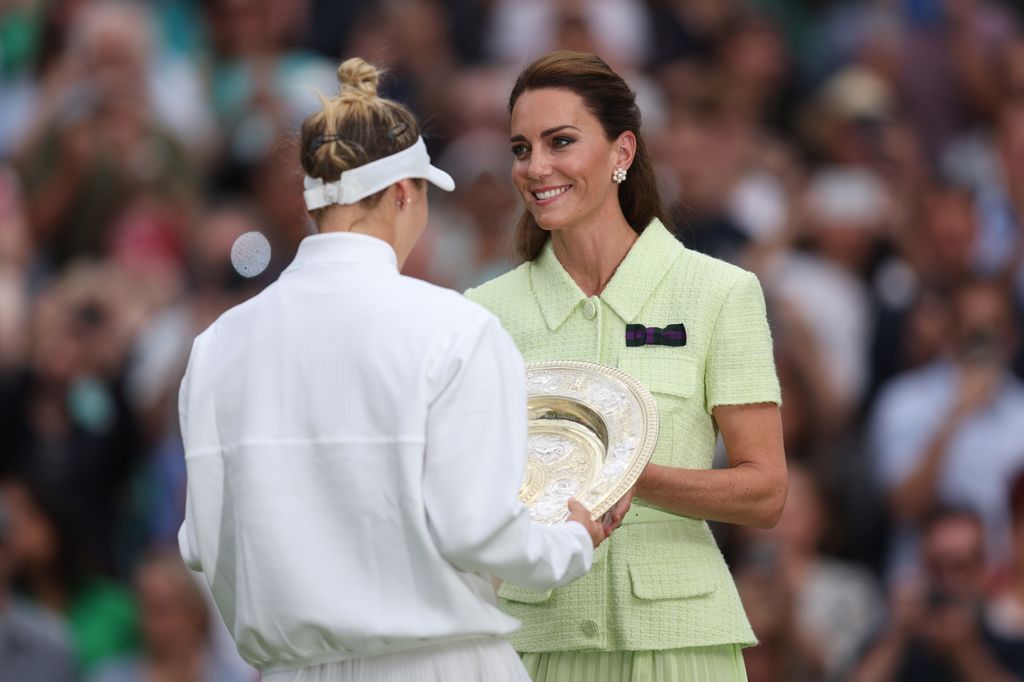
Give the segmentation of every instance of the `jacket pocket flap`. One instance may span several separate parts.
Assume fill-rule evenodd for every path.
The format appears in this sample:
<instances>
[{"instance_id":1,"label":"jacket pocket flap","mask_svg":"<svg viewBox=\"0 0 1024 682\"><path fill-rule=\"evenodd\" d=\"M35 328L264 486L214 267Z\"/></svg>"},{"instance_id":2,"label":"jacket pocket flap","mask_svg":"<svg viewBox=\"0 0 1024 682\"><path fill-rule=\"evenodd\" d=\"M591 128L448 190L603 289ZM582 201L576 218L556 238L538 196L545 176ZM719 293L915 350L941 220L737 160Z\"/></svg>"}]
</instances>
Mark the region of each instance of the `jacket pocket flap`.
<instances>
[{"instance_id":1,"label":"jacket pocket flap","mask_svg":"<svg viewBox=\"0 0 1024 682\"><path fill-rule=\"evenodd\" d=\"M693 397L696 387L696 364L691 358L684 356L678 348L643 348L627 349L620 355L619 366L622 370L633 376L654 393L660 393L685 398Z\"/></svg>"},{"instance_id":2,"label":"jacket pocket flap","mask_svg":"<svg viewBox=\"0 0 1024 682\"><path fill-rule=\"evenodd\" d=\"M535 603L542 603L551 598L553 591L549 590L540 592L516 585L508 583L503 583L499 588L497 593L499 597L509 601L532 604Z\"/></svg>"},{"instance_id":3,"label":"jacket pocket flap","mask_svg":"<svg viewBox=\"0 0 1024 682\"><path fill-rule=\"evenodd\" d=\"M683 599L711 593L718 587L713 578L691 562L684 564L649 563L638 562L629 564L629 572L633 595L639 599L654 600Z\"/></svg>"}]
</instances>

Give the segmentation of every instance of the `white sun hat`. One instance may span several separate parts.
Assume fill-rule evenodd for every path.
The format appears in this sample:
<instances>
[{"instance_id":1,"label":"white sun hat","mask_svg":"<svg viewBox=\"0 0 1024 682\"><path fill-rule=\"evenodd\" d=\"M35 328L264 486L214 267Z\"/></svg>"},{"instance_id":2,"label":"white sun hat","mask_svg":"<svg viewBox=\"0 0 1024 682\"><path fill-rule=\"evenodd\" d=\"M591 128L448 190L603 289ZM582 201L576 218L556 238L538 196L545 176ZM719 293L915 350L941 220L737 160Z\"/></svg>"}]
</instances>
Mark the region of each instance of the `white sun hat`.
<instances>
[{"instance_id":1,"label":"white sun hat","mask_svg":"<svg viewBox=\"0 0 1024 682\"><path fill-rule=\"evenodd\" d=\"M312 211L334 204L346 205L355 203L384 189L399 180L411 178L423 178L445 191L452 191L456 185L449 174L432 165L424 142L421 136L413 145L397 153L343 172L337 181L326 183L320 178L304 177L304 197L307 209Z\"/></svg>"}]
</instances>

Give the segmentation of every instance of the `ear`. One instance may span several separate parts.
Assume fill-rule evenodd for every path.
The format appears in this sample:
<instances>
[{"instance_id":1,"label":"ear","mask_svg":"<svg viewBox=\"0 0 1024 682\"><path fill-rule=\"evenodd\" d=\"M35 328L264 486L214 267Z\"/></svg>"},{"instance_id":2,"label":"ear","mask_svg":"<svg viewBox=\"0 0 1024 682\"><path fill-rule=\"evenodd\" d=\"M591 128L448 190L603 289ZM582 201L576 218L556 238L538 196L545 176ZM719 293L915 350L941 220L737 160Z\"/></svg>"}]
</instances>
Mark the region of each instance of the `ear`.
<instances>
[{"instance_id":1,"label":"ear","mask_svg":"<svg viewBox=\"0 0 1024 682\"><path fill-rule=\"evenodd\" d=\"M636 134L628 130L621 133L615 141L615 163L616 167L628 170L631 166L635 156L637 144Z\"/></svg>"},{"instance_id":2,"label":"ear","mask_svg":"<svg viewBox=\"0 0 1024 682\"><path fill-rule=\"evenodd\" d=\"M394 189L394 200L399 207L403 208L412 202L414 197L414 185L412 181L408 179L402 179L391 185Z\"/></svg>"}]
</instances>

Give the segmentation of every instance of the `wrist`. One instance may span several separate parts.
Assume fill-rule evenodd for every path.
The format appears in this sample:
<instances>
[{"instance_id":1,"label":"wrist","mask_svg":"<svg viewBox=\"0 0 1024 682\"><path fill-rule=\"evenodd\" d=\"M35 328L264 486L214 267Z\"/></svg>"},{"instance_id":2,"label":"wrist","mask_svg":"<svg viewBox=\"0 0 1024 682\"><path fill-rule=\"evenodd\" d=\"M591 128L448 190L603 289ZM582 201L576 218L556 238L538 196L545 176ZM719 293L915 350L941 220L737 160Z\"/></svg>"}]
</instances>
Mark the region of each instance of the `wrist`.
<instances>
[{"instance_id":1,"label":"wrist","mask_svg":"<svg viewBox=\"0 0 1024 682\"><path fill-rule=\"evenodd\" d=\"M644 469L634 485L636 496L641 497L644 492L649 492L654 478L656 469L660 466L650 462Z\"/></svg>"}]
</instances>

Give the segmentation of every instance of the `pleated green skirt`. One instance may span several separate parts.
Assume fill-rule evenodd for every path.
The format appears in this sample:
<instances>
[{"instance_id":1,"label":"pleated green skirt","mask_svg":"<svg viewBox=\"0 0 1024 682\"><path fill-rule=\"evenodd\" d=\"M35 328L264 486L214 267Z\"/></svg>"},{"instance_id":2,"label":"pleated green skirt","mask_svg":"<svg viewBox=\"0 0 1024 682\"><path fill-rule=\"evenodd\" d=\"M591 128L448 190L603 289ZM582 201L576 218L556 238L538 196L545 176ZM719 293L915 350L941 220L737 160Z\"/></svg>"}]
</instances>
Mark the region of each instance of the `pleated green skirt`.
<instances>
[{"instance_id":1,"label":"pleated green skirt","mask_svg":"<svg viewBox=\"0 0 1024 682\"><path fill-rule=\"evenodd\" d=\"M533 682L746 682L747 678L741 648L737 644L713 647L697 647L660 651L586 652L562 652L522 653L522 660Z\"/></svg>"}]
</instances>

